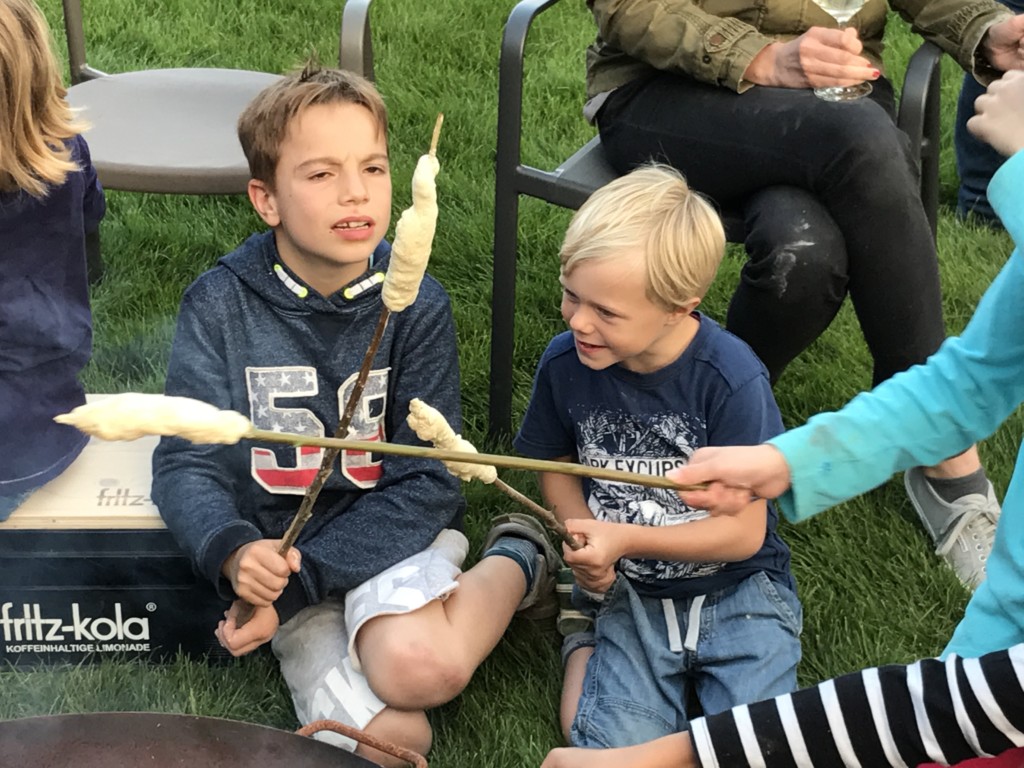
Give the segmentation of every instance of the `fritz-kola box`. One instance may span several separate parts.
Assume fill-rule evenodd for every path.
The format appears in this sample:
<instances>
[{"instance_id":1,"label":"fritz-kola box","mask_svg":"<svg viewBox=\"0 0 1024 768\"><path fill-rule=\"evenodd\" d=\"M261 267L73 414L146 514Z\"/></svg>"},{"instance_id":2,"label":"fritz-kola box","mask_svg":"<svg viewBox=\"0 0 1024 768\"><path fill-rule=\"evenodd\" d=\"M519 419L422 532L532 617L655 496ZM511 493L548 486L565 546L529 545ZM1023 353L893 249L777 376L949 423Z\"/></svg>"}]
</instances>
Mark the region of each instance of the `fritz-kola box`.
<instances>
[{"instance_id":1,"label":"fritz-kola box","mask_svg":"<svg viewBox=\"0 0 1024 768\"><path fill-rule=\"evenodd\" d=\"M93 438L78 459L61 475L37 491L0 526L0 662L23 666L45 663L94 661L110 657L162 660L181 651L193 656L224 656L212 633L227 606L204 579L197 576L165 527L150 497L152 452L159 438L150 437L128 442L107 442Z\"/></svg>"}]
</instances>

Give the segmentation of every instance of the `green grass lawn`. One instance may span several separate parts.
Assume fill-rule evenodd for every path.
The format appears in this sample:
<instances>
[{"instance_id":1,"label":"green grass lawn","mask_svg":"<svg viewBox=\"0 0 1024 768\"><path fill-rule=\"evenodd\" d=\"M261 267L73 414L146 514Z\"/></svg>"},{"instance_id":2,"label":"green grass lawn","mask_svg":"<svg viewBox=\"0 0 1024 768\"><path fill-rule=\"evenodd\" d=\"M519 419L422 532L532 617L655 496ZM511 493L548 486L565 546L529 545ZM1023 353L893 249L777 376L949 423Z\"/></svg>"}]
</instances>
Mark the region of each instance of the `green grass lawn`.
<instances>
[{"instance_id":1,"label":"green grass lawn","mask_svg":"<svg viewBox=\"0 0 1024 768\"><path fill-rule=\"evenodd\" d=\"M409 204L408 183L416 159L426 147L437 111L447 116L441 144L440 219L431 268L453 298L460 342L467 438L483 441L487 404L491 241L498 51L502 26L514 0L375 0L373 26L378 84L390 109L396 211ZM800 681L807 683L867 665L937 654L963 610L967 594L934 557L897 480L804 525L784 527L805 609L804 654ZM102 234L108 273L94 293L96 346L85 380L91 392L160 391L178 302L184 287L260 225L246 200L239 198L184 198L111 192ZM339 2L324 0L85 0L90 62L108 72L150 66L211 65L285 71L315 51L328 63L336 58ZM293 728L295 716L271 659L258 655L223 667L182 660L162 667L109 663L83 668L0 673L0 716L116 709L169 711L216 715ZM436 736L430 764L439 767L536 765L559 740L556 719L559 668L554 630L516 623L462 697L432 713ZM593 133L581 116L584 47L593 35L583 2L566 2L543 16L530 41L527 95L526 161L551 167ZM560 330L556 256L569 212L528 199L522 204L515 381L515 418L523 412L535 363L550 337ZM959 70L944 62L942 212L939 234L948 328L958 332L1011 248L1008 236L957 223L949 211L956 185L950 142ZM817 411L836 408L870 383L869 357L848 305L829 330L785 375L776 393L786 421L795 426ZM1016 416L981 448L989 472L1001 493L1006 488L1022 424ZM479 545L491 515L512 508L512 502L486 487L468 487L471 539ZM743 259L734 245L703 308L713 317L722 318ZM915 41L902 25L895 25L889 63L897 81ZM41 2L62 43L59 0ZM509 474L507 480L524 491L537 491L532 476Z\"/></svg>"}]
</instances>

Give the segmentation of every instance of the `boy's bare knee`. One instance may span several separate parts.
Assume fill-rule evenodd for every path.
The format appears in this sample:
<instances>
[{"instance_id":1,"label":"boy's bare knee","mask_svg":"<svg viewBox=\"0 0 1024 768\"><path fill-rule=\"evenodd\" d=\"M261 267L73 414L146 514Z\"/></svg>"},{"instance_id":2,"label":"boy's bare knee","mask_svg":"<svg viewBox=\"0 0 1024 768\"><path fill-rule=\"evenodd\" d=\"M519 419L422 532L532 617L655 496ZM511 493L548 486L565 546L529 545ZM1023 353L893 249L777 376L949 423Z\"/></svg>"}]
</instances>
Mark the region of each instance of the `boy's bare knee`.
<instances>
[{"instance_id":1,"label":"boy's bare knee","mask_svg":"<svg viewBox=\"0 0 1024 768\"><path fill-rule=\"evenodd\" d=\"M367 678L376 695L389 706L405 710L425 709L443 704L455 698L467 685L474 670L468 667L461 658L457 648L442 648L437 644L416 639L388 638L386 646L375 649L373 665L364 665Z\"/></svg>"}]
</instances>

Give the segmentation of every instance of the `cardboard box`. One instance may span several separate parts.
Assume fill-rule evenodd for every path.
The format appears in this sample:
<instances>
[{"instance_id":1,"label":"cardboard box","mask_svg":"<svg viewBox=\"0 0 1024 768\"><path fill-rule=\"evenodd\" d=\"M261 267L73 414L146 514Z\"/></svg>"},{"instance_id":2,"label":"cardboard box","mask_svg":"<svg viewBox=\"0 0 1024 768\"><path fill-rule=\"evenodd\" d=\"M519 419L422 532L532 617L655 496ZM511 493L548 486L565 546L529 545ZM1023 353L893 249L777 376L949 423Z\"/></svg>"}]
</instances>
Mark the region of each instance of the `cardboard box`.
<instances>
[{"instance_id":1,"label":"cardboard box","mask_svg":"<svg viewBox=\"0 0 1024 768\"><path fill-rule=\"evenodd\" d=\"M23 666L59 662L82 663L110 657L163 660L181 651L193 656L226 657L212 633L227 606L206 581L197 576L165 527L150 497L152 452L159 438L152 437L129 442L91 441L76 461L61 475L34 493L0 528L0 662Z\"/></svg>"}]
</instances>

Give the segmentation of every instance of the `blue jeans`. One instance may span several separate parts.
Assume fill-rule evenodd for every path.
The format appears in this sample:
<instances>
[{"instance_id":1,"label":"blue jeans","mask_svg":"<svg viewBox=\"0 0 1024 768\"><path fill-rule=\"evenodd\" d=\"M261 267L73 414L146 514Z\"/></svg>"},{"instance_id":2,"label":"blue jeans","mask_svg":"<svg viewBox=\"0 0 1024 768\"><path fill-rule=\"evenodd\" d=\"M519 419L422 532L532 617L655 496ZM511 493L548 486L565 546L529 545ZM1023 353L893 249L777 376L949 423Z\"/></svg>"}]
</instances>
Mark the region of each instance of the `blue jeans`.
<instances>
[{"instance_id":1,"label":"blue jeans","mask_svg":"<svg viewBox=\"0 0 1024 768\"><path fill-rule=\"evenodd\" d=\"M570 731L573 747L616 747L637 744L686 729L689 721L685 703L695 694L705 714L714 714L738 705L788 693L796 688L796 668L801 656L802 609L795 593L759 572L735 586L692 599L662 600L638 595L627 579L620 575L598 609L595 626L596 646L588 662L577 714Z\"/></svg>"},{"instance_id":2,"label":"blue jeans","mask_svg":"<svg viewBox=\"0 0 1024 768\"><path fill-rule=\"evenodd\" d=\"M965 73L957 105L957 114L954 129L954 144L957 167L960 179L957 213L962 217L971 213L997 224L998 218L987 200L987 187L993 175L1005 158L985 143L975 138L966 128L966 122L974 113L974 102L986 89L969 73ZM997 0L1016 13L1024 13L1024 0Z\"/></svg>"}]
</instances>

